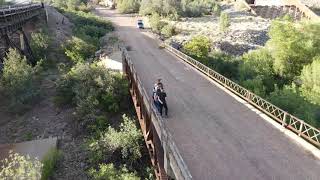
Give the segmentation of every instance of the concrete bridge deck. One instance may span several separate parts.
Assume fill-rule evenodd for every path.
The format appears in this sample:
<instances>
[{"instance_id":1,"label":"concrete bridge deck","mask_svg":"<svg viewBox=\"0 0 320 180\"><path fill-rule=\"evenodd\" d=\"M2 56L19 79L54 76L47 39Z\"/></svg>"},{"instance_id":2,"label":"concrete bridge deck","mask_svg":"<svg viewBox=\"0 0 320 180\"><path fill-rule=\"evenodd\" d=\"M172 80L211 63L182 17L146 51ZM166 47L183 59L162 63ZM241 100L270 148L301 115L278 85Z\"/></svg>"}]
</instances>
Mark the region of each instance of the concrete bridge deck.
<instances>
[{"instance_id":1,"label":"concrete bridge deck","mask_svg":"<svg viewBox=\"0 0 320 180\"><path fill-rule=\"evenodd\" d=\"M98 9L96 13L111 20L116 26L120 36L131 49L129 53L140 78L147 91L151 92L154 81L161 77L168 95L169 117L166 121L180 152L195 180L230 179L250 180L255 179L320 179L320 161L295 142L286 136L256 113L235 99L198 72L165 50L158 48L158 42L146 33L135 28L136 19L117 14L113 11Z\"/></svg>"}]
</instances>

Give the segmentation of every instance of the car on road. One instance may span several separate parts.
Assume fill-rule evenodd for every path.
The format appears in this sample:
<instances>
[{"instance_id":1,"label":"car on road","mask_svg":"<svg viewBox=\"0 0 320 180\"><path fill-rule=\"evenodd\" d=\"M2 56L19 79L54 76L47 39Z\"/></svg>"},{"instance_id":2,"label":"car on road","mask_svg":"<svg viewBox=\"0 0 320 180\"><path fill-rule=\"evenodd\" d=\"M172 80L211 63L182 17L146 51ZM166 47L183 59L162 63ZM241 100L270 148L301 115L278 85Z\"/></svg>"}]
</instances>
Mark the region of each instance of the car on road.
<instances>
[{"instance_id":1,"label":"car on road","mask_svg":"<svg viewBox=\"0 0 320 180\"><path fill-rule=\"evenodd\" d=\"M144 25L142 20L138 20L137 23L137 28L142 29L144 29Z\"/></svg>"}]
</instances>

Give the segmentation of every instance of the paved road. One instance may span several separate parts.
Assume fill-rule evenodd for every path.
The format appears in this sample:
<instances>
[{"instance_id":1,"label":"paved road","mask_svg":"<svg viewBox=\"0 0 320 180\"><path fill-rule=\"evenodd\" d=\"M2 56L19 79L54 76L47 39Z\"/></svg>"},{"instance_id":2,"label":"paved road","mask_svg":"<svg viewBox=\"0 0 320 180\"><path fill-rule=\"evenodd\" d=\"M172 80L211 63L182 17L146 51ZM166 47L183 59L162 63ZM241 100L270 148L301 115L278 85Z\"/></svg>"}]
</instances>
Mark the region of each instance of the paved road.
<instances>
[{"instance_id":1,"label":"paved road","mask_svg":"<svg viewBox=\"0 0 320 180\"><path fill-rule=\"evenodd\" d=\"M118 28L118 32L121 37L132 49L130 53L137 71L146 89L150 92L154 82L158 77L162 78L168 95L169 116L167 124L174 138L182 156L190 170L194 179L199 180L225 179L230 180L236 179L245 180L257 179L261 180L280 179L295 179L299 180L320 178L320 162L268 123L255 113L209 81L189 66L185 64L166 51L158 48L157 41L146 33L135 28L136 19L118 14L114 12L98 8L97 13L110 19Z\"/></svg>"}]
</instances>

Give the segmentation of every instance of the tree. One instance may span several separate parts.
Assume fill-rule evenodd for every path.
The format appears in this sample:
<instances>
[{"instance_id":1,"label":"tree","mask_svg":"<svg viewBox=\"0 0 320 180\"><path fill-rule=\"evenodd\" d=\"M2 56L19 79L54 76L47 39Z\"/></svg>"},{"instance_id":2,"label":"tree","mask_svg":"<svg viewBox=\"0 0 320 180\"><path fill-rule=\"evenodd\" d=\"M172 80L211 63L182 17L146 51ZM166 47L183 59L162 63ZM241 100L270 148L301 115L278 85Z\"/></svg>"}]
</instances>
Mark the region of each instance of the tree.
<instances>
[{"instance_id":1,"label":"tree","mask_svg":"<svg viewBox=\"0 0 320 180\"><path fill-rule=\"evenodd\" d=\"M144 15L150 15L154 12L153 1L154 0L142 0L140 5L139 14Z\"/></svg>"},{"instance_id":2,"label":"tree","mask_svg":"<svg viewBox=\"0 0 320 180\"><path fill-rule=\"evenodd\" d=\"M24 156L17 153L13 153L13 151L9 152L9 157L2 161L2 165L0 169L0 179L27 180L27 179L40 180L41 178L41 170L43 165L42 164L38 159L33 159L28 156Z\"/></svg>"},{"instance_id":3,"label":"tree","mask_svg":"<svg viewBox=\"0 0 320 180\"><path fill-rule=\"evenodd\" d=\"M6 96L9 100L9 108L13 110L18 111L25 108L32 103L33 100L39 95L40 91L40 86L38 73L40 72L40 62L37 66L33 67L27 63L26 57L22 57L18 52L18 51L14 49L10 49L5 58L3 71L0 83L1 85L2 91Z\"/></svg>"},{"instance_id":4,"label":"tree","mask_svg":"<svg viewBox=\"0 0 320 180\"><path fill-rule=\"evenodd\" d=\"M31 47L34 55L36 59L40 59L44 58L45 55L49 46L50 42L50 38L45 31L46 30L41 29L40 32L33 32L31 35Z\"/></svg>"},{"instance_id":5,"label":"tree","mask_svg":"<svg viewBox=\"0 0 320 180\"><path fill-rule=\"evenodd\" d=\"M273 68L273 59L269 51L265 48L260 48L262 49L255 50L245 54L242 57L242 62L239 67L239 79L241 84L245 87L251 90L255 93L261 96L263 96L273 91L274 89L274 85L277 83L274 77L275 75Z\"/></svg>"},{"instance_id":6,"label":"tree","mask_svg":"<svg viewBox=\"0 0 320 180\"><path fill-rule=\"evenodd\" d=\"M140 1L142 0L117 0L117 7L120 13L134 13L139 11L140 5Z\"/></svg>"},{"instance_id":7,"label":"tree","mask_svg":"<svg viewBox=\"0 0 320 180\"><path fill-rule=\"evenodd\" d=\"M304 66L300 77L302 82L301 91L302 89L302 94L311 102L315 104L320 105L320 57L316 57L318 58L314 58L314 60L312 63L312 64Z\"/></svg>"},{"instance_id":8,"label":"tree","mask_svg":"<svg viewBox=\"0 0 320 180\"><path fill-rule=\"evenodd\" d=\"M275 20L272 24L269 32L270 40L266 43L273 57L274 61L274 68L275 72L284 77L290 80L293 80L295 76L299 76L303 67L304 66L311 63L313 58L320 55L320 39L319 35L320 29L320 23L305 22L297 24L291 21L285 20Z\"/></svg>"},{"instance_id":9,"label":"tree","mask_svg":"<svg viewBox=\"0 0 320 180\"><path fill-rule=\"evenodd\" d=\"M207 37L203 36L195 36L197 37L193 37L190 41L186 43L183 47L186 53L197 57L199 58L203 58L207 57L210 49L211 43L209 39Z\"/></svg>"},{"instance_id":10,"label":"tree","mask_svg":"<svg viewBox=\"0 0 320 180\"><path fill-rule=\"evenodd\" d=\"M274 92L273 91L267 99L267 100L288 112L304 120L308 123L316 127L320 127L320 123L317 119L319 115L317 115L317 112L319 112L319 107L315 106L307 101L306 101L304 97L299 90L299 88L294 85L290 85L292 86L285 86L281 89L276 88Z\"/></svg>"}]
</instances>

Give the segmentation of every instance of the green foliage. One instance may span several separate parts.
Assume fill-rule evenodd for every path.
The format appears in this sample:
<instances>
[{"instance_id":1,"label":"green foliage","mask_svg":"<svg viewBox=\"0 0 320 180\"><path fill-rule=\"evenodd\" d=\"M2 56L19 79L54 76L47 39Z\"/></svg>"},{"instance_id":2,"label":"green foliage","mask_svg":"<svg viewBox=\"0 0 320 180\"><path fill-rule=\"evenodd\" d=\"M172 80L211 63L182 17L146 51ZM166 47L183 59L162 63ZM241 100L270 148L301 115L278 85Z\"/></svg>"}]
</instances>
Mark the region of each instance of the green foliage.
<instances>
[{"instance_id":1,"label":"green foliage","mask_svg":"<svg viewBox=\"0 0 320 180\"><path fill-rule=\"evenodd\" d=\"M43 166L39 160L30 158L29 156L24 156L17 153L13 153L11 150L9 153L9 157L4 160L0 163L2 165L0 169L0 179L6 179L21 180L28 179L39 180L41 177L41 172L42 166Z\"/></svg>"},{"instance_id":2,"label":"green foliage","mask_svg":"<svg viewBox=\"0 0 320 180\"><path fill-rule=\"evenodd\" d=\"M57 161L58 161L62 154L60 151L54 148L52 149L49 150L49 151L45 156L42 161L43 165L42 171L41 180L46 180L50 178L53 175Z\"/></svg>"},{"instance_id":3,"label":"green foliage","mask_svg":"<svg viewBox=\"0 0 320 180\"><path fill-rule=\"evenodd\" d=\"M136 126L134 120L127 117L127 116L123 115L123 122L120 126L120 130L118 131L111 127L109 127L105 133L101 135L101 137L97 140L92 141L89 145L89 148L94 155L94 161L102 160L98 158L103 158L103 154L108 154L112 153L117 149L121 149L122 158L126 160L126 162L130 165L140 158L142 155L140 150L141 144L142 135L140 130ZM99 156L96 155L99 154Z\"/></svg>"},{"instance_id":4,"label":"green foliage","mask_svg":"<svg viewBox=\"0 0 320 180\"><path fill-rule=\"evenodd\" d=\"M311 102L315 104L320 105L320 57L316 57L318 58L314 58L314 60L312 63L312 64L304 66L300 77L302 82L302 84L301 88L303 96L304 96Z\"/></svg>"},{"instance_id":5,"label":"green foliage","mask_svg":"<svg viewBox=\"0 0 320 180\"><path fill-rule=\"evenodd\" d=\"M319 107L315 106L312 104L306 101L305 100L303 96L300 92L298 88L296 86L292 85L293 86L286 86L282 89L280 91L277 87L275 91L271 93L269 97L267 99L273 103L274 104L296 116L303 119L304 120L308 123L319 128L320 122L315 119L319 119L318 114L316 114L320 111Z\"/></svg>"},{"instance_id":6,"label":"green foliage","mask_svg":"<svg viewBox=\"0 0 320 180\"><path fill-rule=\"evenodd\" d=\"M150 16L149 21L152 31L153 31L157 33L160 33L162 28L166 25L165 23L161 21L160 15L156 13L153 13L151 17Z\"/></svg>"},{"instance_id":7,"label":"green foliage","mask_svg":"<svg viewBox=\"0 0 320 180\"><path fill-rule=\"evenodd\" d=\"M64 48L66 56L70 58L75 64L80 62L84 62L95 53L96 49L97 48L93 45L88 43L81 39L76 37L72 37L72 39L67 42Z\"/></svg>"},{"instance_id":8,"label":"green foliage","mask_svg":"<svg viewBox=\"0 0 320 180\"><path fill-rule=\"evenodd\" d=\"M28 105L31 105L32 101L36 99L40 93L39 76L38 74L40 70L40 63L34 67L28 64L26 58L21 56L16 49L10 49L5 58L3 72L1 77L0 86L2 93L6 96L9 101L9 107L11 110L13 109L18 112L20 110L28 107Z\"/></svg>"},{"instance_id":9,"label":"green foliage","mask_svg":"<svg viewBox=\"0 0 320 180\"><path fill-rule=\"evenodd\" d=\"M140 5L140 1L142 0L116 0L117 6L118 9L120 13L134 13L139 11Z\"/></svg>"},{"instance_id":10,"label":"green foliage","mask_svg":"<svg viewBox=\"0 0 320 180\"><path fill-rule=\"evenodd\" d=\"M140 9L139 10L139 14L144 15L151 15L154 11L153 4L153 0L142 0L141 3Z\"/></svg>"},{"instance_id":11,"label":"green foliage","mask_svg":"<svg viewBox=\"0 0 320 180\"><path fill-rule=\"evenodd\" d=\"M260 48L262 49L255 50L245 54L242 57L242 62L239 67L239 80L242 85L257 94L263 97L264 96L274 90L274 85L278 83L275 79L275 74L273 68L273 59L269 51L265 48Z\"/></svg>"},{"instance_id":12,"label":"green foliage","mask_svg":"<svg viewBox=\"0 0 320 180\"><path fill-rule=\"evenodd\" d=\"M275 72L283 77L288 79L293 80L295 76L299 76L303 67L304 66L311 63L314 57L320 55L320 39L319 35L320 29L320 23L296 23L289 21L274 20L272 24L269 33L271 39L267 42L268 48L269 48L274 59L274 68Z\"/></svg>"},{"instance_id":13,"label":"green foliage","mask_svg":"<svg viewBox=\"0 0 320 180\"><path fill-rule=\"evenodd\" d=\"M134 173L131 173L124 167L119 170L116 169L113 164L100 164L98 170L92 169L89 170L89 174L93 177L94 180L137 180L141 179Z\"/></svg>"},{"instance_id":14,"label":"green foliage","mask_svg":"<svg viewBox=\"0 0 320 180\"><path fill-rule=\"evenodd\" d=\"M128 95L127 88L127 84L124 78L117 73L113 73L106 69L105 67L97 65L96 63L90 65L86 64L79 63L71 69L71 71L58 81L57 88L57 95L56 102L59 104L65 104L70 103L76 105L77 114L80 118L84 118L90 115L94 115L96 111L102 108L111 112L116 112L120 109L126 106L127 99Z\"/></svg>"},{"instance_id":15,"label":"green foliage","mask_svg":"<svg viewBox=\"0 0 320 180\"><path fill-rule=\"evenodd\" d=\"M34 57L39 60L40 59L44 58L48 51L48 48L51 40L49 35L48 34L47 30L43 29L42 29L38 32L33 32L31 35L31 46Z\"/></svg>"},{"instance_id":16,"label":"green foliage","mask_svg":"<svg viewBox=\"0 0 320 180\"><path fill-rule=\"evenodd\" d=\"M188 42L183 46L184 50L189 54L191 54L191 55L199 58L203 58L207 57L210 49L211 43L209 39L207 37L203 36L198 36L194 37Z\"/></svg>"},{"instance_id":17,"label":"green foliage","mask_svg":"<svg viewBox=\"0 0 320 180\"><path fill-rule=\"evenodd\" d=\"M212 52L214 53L210 53L209 56L204 59L201 60L202 63L213 69L227 77L233 79L238 76L238 71L239 59L236 58L227 54L218 52Z\"/></svg>"},{"instance_id":18,"label":"green foliage","mask_svg":"<svg viewBox=\"0 0 320 180\"><path fill-rule=\"evenodd\" d=\"M167 24L169 25L165 25L161 30L161 34L162 34L167 38L169 38L175 34L175 29L173 25Z\"/></svg>"},{"instance_id":19,"label":"green foliage","mask_svg":"<svg viewBox=\"0 0 320 180\"><path fill-rule=\"evenodd\" d=\"M227 31L229 26L230 26L230 18L228 14L224 12L223 11L220 15L219 22L220 31L223 32Z\"/></svg>"},{"instance_id":20,"label":"green foliage","mask_svg":"<svg viewBox=\"0 0 320 180\"><path fill-rule=\"evenodd\" d=\"M221 8L221 7L218 3L214 3L216 4L214 5L212 11L216 16L220 16L222 11Z\"/></svg>"}]
</instances>

